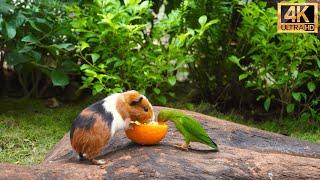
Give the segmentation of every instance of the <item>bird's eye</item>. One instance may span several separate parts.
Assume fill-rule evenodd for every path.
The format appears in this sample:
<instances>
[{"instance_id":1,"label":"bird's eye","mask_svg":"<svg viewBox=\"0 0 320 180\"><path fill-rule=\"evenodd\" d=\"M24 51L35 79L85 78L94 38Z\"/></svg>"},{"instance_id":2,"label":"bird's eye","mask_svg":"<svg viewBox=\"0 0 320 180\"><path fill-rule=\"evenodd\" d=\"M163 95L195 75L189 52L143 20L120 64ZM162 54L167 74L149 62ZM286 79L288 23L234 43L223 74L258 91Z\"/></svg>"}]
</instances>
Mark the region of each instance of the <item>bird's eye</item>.
<instances>
[{"instance_id":1,"label":"bird's eye","mask_svg":"<svg viewBox=\"0 0 320 180\"><path fill-rule=\"evenodd\" d=\"M148 112L148 107L145 107L143 108L145 112Z\"/></svg>"}]
</instances>

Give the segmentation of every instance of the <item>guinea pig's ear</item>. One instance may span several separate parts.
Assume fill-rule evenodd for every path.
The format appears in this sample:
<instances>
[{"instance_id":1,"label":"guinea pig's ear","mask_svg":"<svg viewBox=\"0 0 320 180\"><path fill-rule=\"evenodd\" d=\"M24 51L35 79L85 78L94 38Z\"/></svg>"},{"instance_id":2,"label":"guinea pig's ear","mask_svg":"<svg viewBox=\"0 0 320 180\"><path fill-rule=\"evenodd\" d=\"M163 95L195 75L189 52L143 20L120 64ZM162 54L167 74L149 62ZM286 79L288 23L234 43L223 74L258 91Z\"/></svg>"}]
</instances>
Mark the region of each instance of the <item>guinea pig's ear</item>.
<instances>
[{"instance_id":1,"label":"guinea pig's ear","mask_svg":"<svg viewBox=\"0 0 320 180\"><path fill-rule=\"evenodd\" d=\"M143 99L143 97L138 98L140 99L134 100L130 103L130 106L134 106L140 103Z\"/></svg>"}]
</instances>

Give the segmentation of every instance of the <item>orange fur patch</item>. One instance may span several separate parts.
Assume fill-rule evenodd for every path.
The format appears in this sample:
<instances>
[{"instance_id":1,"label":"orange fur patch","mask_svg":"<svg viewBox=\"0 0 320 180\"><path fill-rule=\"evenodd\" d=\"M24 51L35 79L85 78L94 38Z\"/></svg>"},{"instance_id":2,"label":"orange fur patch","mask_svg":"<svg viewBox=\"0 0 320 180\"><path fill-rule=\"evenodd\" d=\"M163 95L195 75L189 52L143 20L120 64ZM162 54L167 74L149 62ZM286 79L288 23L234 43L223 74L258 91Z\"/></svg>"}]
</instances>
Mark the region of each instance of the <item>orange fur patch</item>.
<instances>
[{"instance_id":1,"label":"orange fur patch","mask_svg":"<svg viewBox=\"0 0 320 180\"><path fill-rule=\"evenodd\" d=\"M82 111L80 114L81 116L86 117L87 117L91 116L95 113L93 112L87 108L83 110Z\"/></svg>"},{"instance_id":2,"label":"orange fur patch","mask_svg":"<svg viewBox=\"0 0 320 180\"><path fill-rule=\"evenodd\" d=\"M134 101L137 101L143 96L136 91L129 91L121 94L122 98L119 98L116 107L118 112L119 112L123 119L125 119L129 118L134 121L138 121L142 123L144 123L148 121L152 118L153 114L154 113L150 103L147 99L143 97L142 101L136 105L131 106L130 104ZM147 112L144 111L144 108L148 108Z\"/></svg>"},{"instance_id":3,"label":"orange fur patch","mask_svg":"<svg viewBox=\"0 0 320 180\"><path fill-rule=\"evenodd\" d=\"M86 154L86 158L90 160L94 159L95 157L99 155L107 143L109 142L110 138L110 129L100 115L91 113L92 114L88 113L91 111L84 110L81 114L81 115L86 116L93 116L96 120L92 128L88 129L82 128L76 128L74 131L73 137L71 141L71 144L75 151L79 153Z\"/></svg>"}]
</instances>

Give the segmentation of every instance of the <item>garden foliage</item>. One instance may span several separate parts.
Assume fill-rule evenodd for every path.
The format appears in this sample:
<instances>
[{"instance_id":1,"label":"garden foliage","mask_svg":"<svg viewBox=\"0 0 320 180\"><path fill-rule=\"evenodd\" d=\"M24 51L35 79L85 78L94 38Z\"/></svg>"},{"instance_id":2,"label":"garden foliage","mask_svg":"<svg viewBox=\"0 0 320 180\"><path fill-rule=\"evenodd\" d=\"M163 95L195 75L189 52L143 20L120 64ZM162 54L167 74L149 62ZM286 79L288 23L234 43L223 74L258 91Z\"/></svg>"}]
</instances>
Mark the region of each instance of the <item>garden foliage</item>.
<instances>
[{"instance_id":1,"label":"garden foliage","mask_svg":"<svg viewBox=\"0 0 320 180\"><path fill-rule=\"evenodd\" d=\"M93 94L102 93L106 94L123 91L129 89L135 89L151 95L160 103L166 104L166 94L174 95L170 90L176 83L176 72L185 69L186 65L194 60L192 54L188 51L193 43L200 38L203 34L216 20L208 21L206 16L201 15L196 28L181 28L184 21L182 8L177 8L162 17L156 16L152 9L152 1L127 0L122 3L115 0L97 0L84 3L63 3L59 1L9 1L1 0L0 17L1 50L4 51L6 63L14 68L18 75L20 83L26 95L40 95L50 83L48 77L53 85L64 87L70 83L70 76L80 71L83 73L82 80L83 84L82 88L88 88L92 89ZM80 63L81 67L76 64Z\"/></svg>"},{"instance_id":2,"label":"garden foliage","mask_svg":"<svg viewBox=\"0 0 320 180\"><path fill-rule=\"evenodd\" d=\"M79 68L72 53L74 48L72 43L72 36L67 14L65 13L63 4L58 1L23 1L16 0L10 1L0 0L0 48L4 53L4 58L7 64L13 66L14 70L18 73L19 80L25 95L41 95L51 83L48 79L52 79L52 84L56 86L66 86L69 82L68 74L79 72Z\"/></svg>"},{"instance_id":3,"label":"garden foliage","mask_svg":"<svg viewBox=\"0 0 320 180\"><path fill-rule=\"evenodd\" d=\"M295 34L277 33L277 11L273 8L267 8L265 3L251 3L241 10L242 20L241 25L237 31L238 39L237 56L230 56L229 60L236 64L242 71L238 78L246 83L246 87L261 94L257 98L258 101L262 101L266 111L274 109L281 109L281 116L286 112L301 116L303 120L310 119L320 121L319 105L320 101L320 62L319 58L320 42L317 36L312 34Z\"/></svg>"},{"instance_id":4,"label":"garden foliage","mask_svg":"<svg viewBox=\"0 0 320 180\"><path fill-rule=\"evenodd\" d=\"M141 92L151 95L158 103L166 104L166 92L173 93L169 89L176 84L176 80L175 73L185 68L185 66L193 61L193 57L188 51L192 44L203 36L204 31L208 29L211 25L217 22L217 20L207 21L207 16L200 16L198 24L193 28L183 28L183 10L179 8L173 10L163 17L152 12L152 1L126 0L123 4L119 1L113 0L96 0L92 2L84 4L80 7L76 5L68 7L68 13L72 14L72 27L77 36L78 43L77 48L78 56L82 59L82 64L80 68L83 73L83 84L82 88L91 88L94 94L102 92L106 94L110 93L119 92L128 89L136 89Z\"/></svg>"}]
</instances>

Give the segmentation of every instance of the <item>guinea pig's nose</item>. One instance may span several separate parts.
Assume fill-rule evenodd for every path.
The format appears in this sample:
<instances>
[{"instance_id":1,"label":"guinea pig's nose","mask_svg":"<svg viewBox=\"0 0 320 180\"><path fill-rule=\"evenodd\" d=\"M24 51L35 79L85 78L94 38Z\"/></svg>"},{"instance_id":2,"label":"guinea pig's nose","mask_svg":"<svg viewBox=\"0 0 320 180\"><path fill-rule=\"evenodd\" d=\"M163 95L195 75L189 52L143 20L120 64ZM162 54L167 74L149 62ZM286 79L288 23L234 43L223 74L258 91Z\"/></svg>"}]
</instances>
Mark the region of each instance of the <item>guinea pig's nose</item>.
<instances>
[{"instance_id":1,"label":"guinea pig's nose","mask_svg":"<svg viewBox=\"0 0 320 180\"><path fill-rule=\"evenodd\" d=\"M148 107L144 107L144 111L147 112L148 112Z\"/></svg>"}]
</instances>

